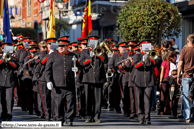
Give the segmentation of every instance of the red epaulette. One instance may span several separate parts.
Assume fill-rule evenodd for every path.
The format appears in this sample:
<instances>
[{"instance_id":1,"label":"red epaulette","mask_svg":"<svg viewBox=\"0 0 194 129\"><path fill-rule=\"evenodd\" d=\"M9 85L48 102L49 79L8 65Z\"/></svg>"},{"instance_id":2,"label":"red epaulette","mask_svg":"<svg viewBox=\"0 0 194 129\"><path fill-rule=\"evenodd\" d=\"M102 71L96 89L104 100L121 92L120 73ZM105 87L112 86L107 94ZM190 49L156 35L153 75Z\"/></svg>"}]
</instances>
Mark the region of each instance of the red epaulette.
<instances>
[{"instance_id":1,"label":"red epaulette","mask_svg":"<svg viewBox=\"0 0 194 129\"><path fill-rule=\"evenodd\" d=\"M149 58L154 65L156 64L155 60L150 58L149 56Z\"/></svg>"},{"instance_id":2,"label":"red epaulette","mask_svg":"<svg viewBox=\"0 0 194 129\"><path fill-rule=\"evenodd\" d=\"M117 72L113 69L109 69L113 72Z\"/></svg>"},{"instance_id":3,"label":"red epaulette","mask_svg":"<svg viewBox=\"0 0 194 129\"><path fill-rule=\"evenodd\" d=\"M120 65L117 67L120 69L122 69L122 66Z\"/></svg>"},{"instance_id":4,"label":"red epaulette","mask_svg":"<svg viewBox=\"0 0 194 129\"><path fill-rule=\"evenodd\" d=\"M146 53L142 52L140 52L144 55Z\"/></svg>"},{"instance_id":5,"label":"red epaulette","mask_svg":"<svg viewBox=\"0 0 194 129\"><path fill-rule=\"evenodd\" d=\"M132 65L134 65L134 61L133 60Z\"/></svg>"},{"instance_id":6,"label":"red epaulette","mask_svg":"<svg viewBox=\"0 0 194 129\"><path fill-rule=\"evenodd\" d=\"M92 51L92 48L89 48L90 51Z\"/></svg>"},{"instance_id":7,"label":"red epaulette","mask_svg":"<svg viewBox=\"0 0 194 129\"><path fill-rule=\"evenodd\" d=\"M143 62L138 63L135 67L138 68L142 66L143 64Z\"/></svg>"},{"instance_id":8,"label":"red epaulette","mask_svg":"<svg viewBox=\"0 0 194 129\"><path fill-rule=\"evenodd\" d=\"M25 72L25 74L30 76L31 75L27 72Z\"/></svg>"},{"instance_id":9,"label":"red epaulette","mask_svg":"<svg viewBox=\"0 0 194 129\"><path fill-rule=\"evenodd\" d=\"M91 59L89 59L84 62L82 63L85 65L91 62Z\"/></svg>"},{"instance_id":10,"label":"red epaulette","mask_svg":"<svg viewBox=\"0 0 194 129\"><path fill-rule=\"evenodd\" d=\"M47 62L48 58L47 56L42 62L42 64L45 64Z\"/></svg>"},{"instance_id":11,"label":"red epaulette","mask_svg":"<svg viewBox=\"0 0 194 129\"><path fill-rule=\"evenodd\" d=\"M4 61L1 59L0 62L0 64Z\"/></svg>"},{"instance_id":12,"label":"red epaulette","mask_svg":"<svg viewBox=\"0 0 194 129\"><path fill-rule=\"evenodd\" d=\"M158 78L160 73L159 72L157 67L154 67L154 72L156 79Z\"/></svg>"},{"instance_id":13,"label":"red epaulette","mask_svg":"<svg viewBox=\"0 0 194 129\"><path fill-rule=\"evenodd\" d=\"M40 60L37 60L37 62L40 62Z\"/></svg>"},{"instance_id":14,"label":"red epaulette","mask_svg":"<svg viewBox=\"0 0 194 129\"><path fill-rule=\"evenodd\" d=\"M80 64L80 60L78 60L79 65Z\"/></svg>"},{"instance_id":15,"label":"red epaulette","mask_svg":"<svg viewBox=\"0 0 194 129\"><path fill-rule=\"evenodd\" d=\"M123 70L122 74L126 74L124 73L127 71Z\"/></svg>"},{"instance_id":16,"label":"red epaulette","mask_svg":"<svg viewBox=\"0 0 194 129\"><path fill-rule=\"evenodd\" d=\"M105 57L100 56L99 57L103 62L104 58Z\"/></svg>"},{"instance_id":17,"label":"red epaulette","mask_svg":"<svg viewBox=\"0 0 194 129\"><path fill-rule=\"evenodd\" d=\"M9 62L10 65L14 68L16 68L17 67L14 62Z\"/></svg>"}]
</instances>

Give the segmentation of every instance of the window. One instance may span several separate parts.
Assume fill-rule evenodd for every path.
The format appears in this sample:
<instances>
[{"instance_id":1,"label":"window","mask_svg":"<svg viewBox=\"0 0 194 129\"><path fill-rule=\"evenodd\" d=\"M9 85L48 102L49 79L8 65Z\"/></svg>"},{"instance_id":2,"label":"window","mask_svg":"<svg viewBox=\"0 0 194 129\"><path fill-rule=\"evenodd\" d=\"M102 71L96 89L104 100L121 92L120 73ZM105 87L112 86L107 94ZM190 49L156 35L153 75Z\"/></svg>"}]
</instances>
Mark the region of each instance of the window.
<instances>
[{"instance_id":1,"label":"window","mask_svg":"<svg viewBox=\"0 0 194 129\"><path fill-rule=\"evenodd\" d=\"M31 0L27 0L27 16L31 16Z\"/></svg>"}]
</instances>

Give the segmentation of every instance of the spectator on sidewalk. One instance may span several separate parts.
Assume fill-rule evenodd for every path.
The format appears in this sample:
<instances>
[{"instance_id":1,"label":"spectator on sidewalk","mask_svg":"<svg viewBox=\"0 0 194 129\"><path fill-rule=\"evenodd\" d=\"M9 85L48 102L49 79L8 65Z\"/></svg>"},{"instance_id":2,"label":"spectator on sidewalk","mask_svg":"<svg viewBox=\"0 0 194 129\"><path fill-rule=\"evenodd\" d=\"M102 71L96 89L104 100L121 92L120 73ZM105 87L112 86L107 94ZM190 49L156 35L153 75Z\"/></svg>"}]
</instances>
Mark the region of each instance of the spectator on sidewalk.
<instances>
[{"instance_id":1,"label":"spectator on sidewalk","mask_svg":"<svg viewBox=\"0 0 194 129\"><path fill-rule=\"evenodd\" d=\"M184 107L183 114L184 119L179 121L183 121L187 123L190 123L191 111L192 103L189 99L189 95L190 85L192 81L194 70L194 35L190 34L192 35L188 35L187 40L187 46L189 46L183 49L182 49L179 60L178 71L177 81L178 85L181 85L181 81L180 76L181 70L183 70L182 81L182 86L183 92L182 90L183 98L182 96L183 102Z\"/></svg>"}]
</instances>

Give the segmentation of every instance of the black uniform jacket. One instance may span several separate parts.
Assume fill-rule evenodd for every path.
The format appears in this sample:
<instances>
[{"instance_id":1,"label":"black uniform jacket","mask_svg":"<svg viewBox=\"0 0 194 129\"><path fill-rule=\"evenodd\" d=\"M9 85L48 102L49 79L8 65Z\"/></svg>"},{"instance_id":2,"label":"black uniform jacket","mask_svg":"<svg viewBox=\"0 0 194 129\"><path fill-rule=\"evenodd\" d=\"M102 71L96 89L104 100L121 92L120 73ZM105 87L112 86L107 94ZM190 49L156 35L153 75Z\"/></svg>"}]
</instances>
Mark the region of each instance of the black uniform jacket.
<instances>
[{"instance_id":1,"label":"black uniform jacket","mask_svg":"<svg viewBox=\"0 0 194 129\"><path fill-rule=\"evenodd\" d=\"M36 60L34 60L25 65L23 65L23 79L32 79L35 72L35 69L37 64ZM24 61L24 63L30 60L31 59L35 58L31 56L27 56Z\"/></svg>"},{"instance_id":2,"label":"black uniform jacket","mask_svg":"<svg viewBox=\"0 0 194 129\"><path fill-rule=\"evenodd\" d=\"M21 53L20 54L19 61L20 67L23 67L24 61L26 57L30 55L30 54L27 48L23 48Z\"/></svg>"},{"instance_id":3,"label":"black uniform jacket","mask_svg":"<svg viewBox=\"0 0 194 129\"><path fill-rule=\"evenodd\" d=\"M11 57L11 60L6 63L2 58L1 56L0 59L0 86L11 87L15 87L16 85L14 73L14 71L18 69L19 65L18 63L18 59L14 57Z\"/></svg>"},{"instance_id":4,"label":"black uniform jacket","mask_svg":"<svg viewBox=\"0 0 194 129\"><path fill-rule=\"evenodd\" d=\"M72 68L74 65L72 59L75 54L76 59L77 58L76 54L72 53L73 52L68 52L65 54L64 55L60 53L57 51L56 51L49 55L49 56L48 60L46 64L45 73L46 82L53 82L54 86L59 87L75 87L74 71L73 73ZM79 69L79 65L77 60L76 63L76 65Z\"/></svg>"},{"instance_id":5,"label":"black uniform jacket","mask_svg":"<svg viewBox=\"0 0 194 129\"><path fill-rule=\"evenodd\" d=\"M48 61L48 57L49 57L48 51L43 51L41 52L40 53L40 62L37 66L35 71L35 75L38 79L40 81L45 81L46 83L45 74L45 70L46 62Z\"/></svg>"},{"instance_id":6,"label":"black uniform jacket","mask_svg":"<svg viewBox=\"0 0 194 129\"><path fill-rule=\"evenodd\" d=\"M86 48L87 49L83 49L81 53L80 59L80 63L83 67L83 77L82 82L85 83L105 83L106 81L106 75L104 67L105 66L103 65L108 63L108 58L106 54L103 54L105 55L99 57L95 56L91 57L93 58L91 60L90 53L91 50Z\"/></svg>"},{"instance_id":7,"label":"black uniform jacket","mask_svg":"<svg viewBox=\"0 0 194 129\"><path fill-rule=\"evenodd\" d=\"M117 85L119 76L118 70L118 66L117 63L119 62L120 58L120 53L118 54L114 54L110 60L109 60L108 64L108 68L112 70L111 71L113 72L113 74L112 80L113 86L115 82Z\"/></svg>"},{"instance_id":8,"label":"black uniform jacket","mask_svg":"<svg viewBox=\"0 0 194 129\"><path fill-rule=\"evenodd\" d=\"M130 71L131 73L130 69L131 71L130 67L124 66L123 67L120 63L119 67L122 67L122 75L123 73L122 78L122 84L126 84L126 82L128 86L128 84L129 78L131 74ZM128 52L124 52L119 61L126 59L130 56L130 53ZM130 63L129 60L128 62Z\"/></svg>"},{"instance_id":9,"label":"black uniform jacket","mask_svg":"<svg viewBox=\"0 0 194 129\"><path fill-rule=\"evenodd\" d=\"M142 53L138 53L133 56L134 66L135 70L133 75L132 80L135 85L135 86L142 87L146 87L155 86L154 68L156 63L155 62L153 59L149 58L149 56L147 57L146 62L144 62L142 61L143 55Z\"/></svg>"}]
</instances>

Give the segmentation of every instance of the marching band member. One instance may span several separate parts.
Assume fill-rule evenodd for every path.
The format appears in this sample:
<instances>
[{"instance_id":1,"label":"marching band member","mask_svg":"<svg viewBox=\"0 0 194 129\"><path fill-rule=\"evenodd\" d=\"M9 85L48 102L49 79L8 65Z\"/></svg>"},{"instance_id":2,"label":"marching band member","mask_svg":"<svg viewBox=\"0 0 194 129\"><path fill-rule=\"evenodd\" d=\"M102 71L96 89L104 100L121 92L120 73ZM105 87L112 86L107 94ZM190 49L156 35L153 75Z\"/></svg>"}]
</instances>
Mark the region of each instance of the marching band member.
<instances>
[{"instance_id":1,"label":"marching band member","mask_svg":"<svg viewBox=\"0 0 194 129\"><path fill-rule=\"evenodd\" d=\"M145 124L151 124L150 119L151 102L152 98L151 97L153 89L153 88L155 85L155 77L154 73L155 61L149 57L150 56L146 54L142 54L143 52L141 53L137 53L133 56L133 60L135 68L134 74L132 78L132 80L134 83L136 87L137 98L138 108L138 119L140 123L140 124L144 124L145 121ZM142 43L147 43L147 39L145 42L144 40L140 42L140 45L144 44ZM142 79L139 79L140 78Z\"/></svg>"},{"instance_id":2,"label":"marching band member","mask_svg":"<svg viewBox=\"0 0 194 129\"><path fill-rule=\"evenodd\" d=\"M102 56L95 56L91 57L90 54L92 52L91 48L83 48L80 58L80 64L84 67L83 70L83 77L82 82L84 83L86 98L86 114L87 118L85 122L87 123L89 122L93 122L93 118L96 123L100 123L101 122L100 118L101 110L102 89L103 85L106 81L106 79L104 65L105 64L108 62L107 55L105 54ZM99 39L98 36L88 36L88 39L82 39L81 43L82 42L89 42L87 41L91 39L93 40L97 40ZM93 111L92 108L92 97L94 94L94 103L95 107Z\"/></svg>"},{"instance_id":3,"label":"marching band member","mask_svg":"<svg viewBox=\"0 0 194 129\"><path fill-rule=\"evenodd\" d=\"M10 121L12 120L13 98L14 92L14 88L16 84L14 77L14 72L19 66L17 58L13 57L10 53L8 54L4 54L0 61L0 79L1 77L0 86L0 93L1 109L2 109L0 113L1 115L1 120L3 121L5 120ZM2 42L2 51L4 50L4 46L11 46L11 43L4 42L3 44Z\"/></svg>"},{"instance_id":4,"label":"marching band member","mask_svg":"<svg viewBox=\"0 0 194 129\"><path fill-rule=\"evenodd\" d=\"M40 53L40 63L37 67L35 72L37 79L38 77L39 83L39 88L41 95L42 102L44 111L44 114L41 115L41 118L43 118L45 113L45 117L46 121L50 121L51 117L51 99L52 101L54 100L50 98L52 97L51 94L51 90L48 89L46 85L46 79L45 77L46 73L45 69L48 59L50 55L50 54L54 52L51 48L51 43L56 43L57 39L55 38L46 38L48 39L44 39L46 40L42 42L41 41L40 46L42 50ZM54 106L55 104L53 101L53 110L55 110ZM53 120L55 120L55 114L53 114Z\"/></svg>"},{"instance_id":5,"label":"marching band member","mask_svg":"<svg viewBox=\"0 0 194 129\"><path fill-rule=\"evenodd\" d=\"M120 54L118 48L118 46L117 45L113 45L112 49L113 53L113 57L110 60L108 64L108 68L113 72L113 76L110 81L111 81L111 82L108 87L109 97L109 111L113 111L114 109L114 107L117 113L121 113L120 103L121 97L120 89L118 81L119 77L117 62L120 60Z\"/></svg>"},{"instance_id":6,"label":"marching band member","mask_svg":"<svg viewBox=\"0 0 194 129\"><path fill-rule=\"evenodd\" d=\"M56 119L58 121L64 122L64 101L66 104L66 124L71 126L73 125L73 121L75 117L76 100L75 99L75 86L74 73L72 70L72 66L73 68L74 64L72 60L73 56L74 56L78 57L73 53L68 51L68 47L69 41L67 40L60 39L58 40L59 48L58 46L58 51L56 51L50 55L46 64L46 67L45 72L46 72L45 76L47 84L47 89L52 90L53 98L55 103L56 109L54 110ZM76 60L76 66L79 66L78 62Z\"/></svg>"},{"instance_id":7,"label":"marching band member","mask_svg":"<svg viewBox=\"0 0 194 129\"><path fill-rule=\"evenodd\" d=\"M32 79L35 69L36 64L35 60L34 60L30 62L25 65L23 65L24 75L23 73L24 82L26 90L26 92L24 94L26 93L27 105L28 111L29 109L29 114L32 115L33 113L33 93L32 89L33 89ZM24 59L24 63L34 58L34 59L38 59L38 56L35 56L35 54L38 50L38 48L36 47L33 47L29 48L29 50L30 56L28 56Z\"/></svg>"}]
</instances>

